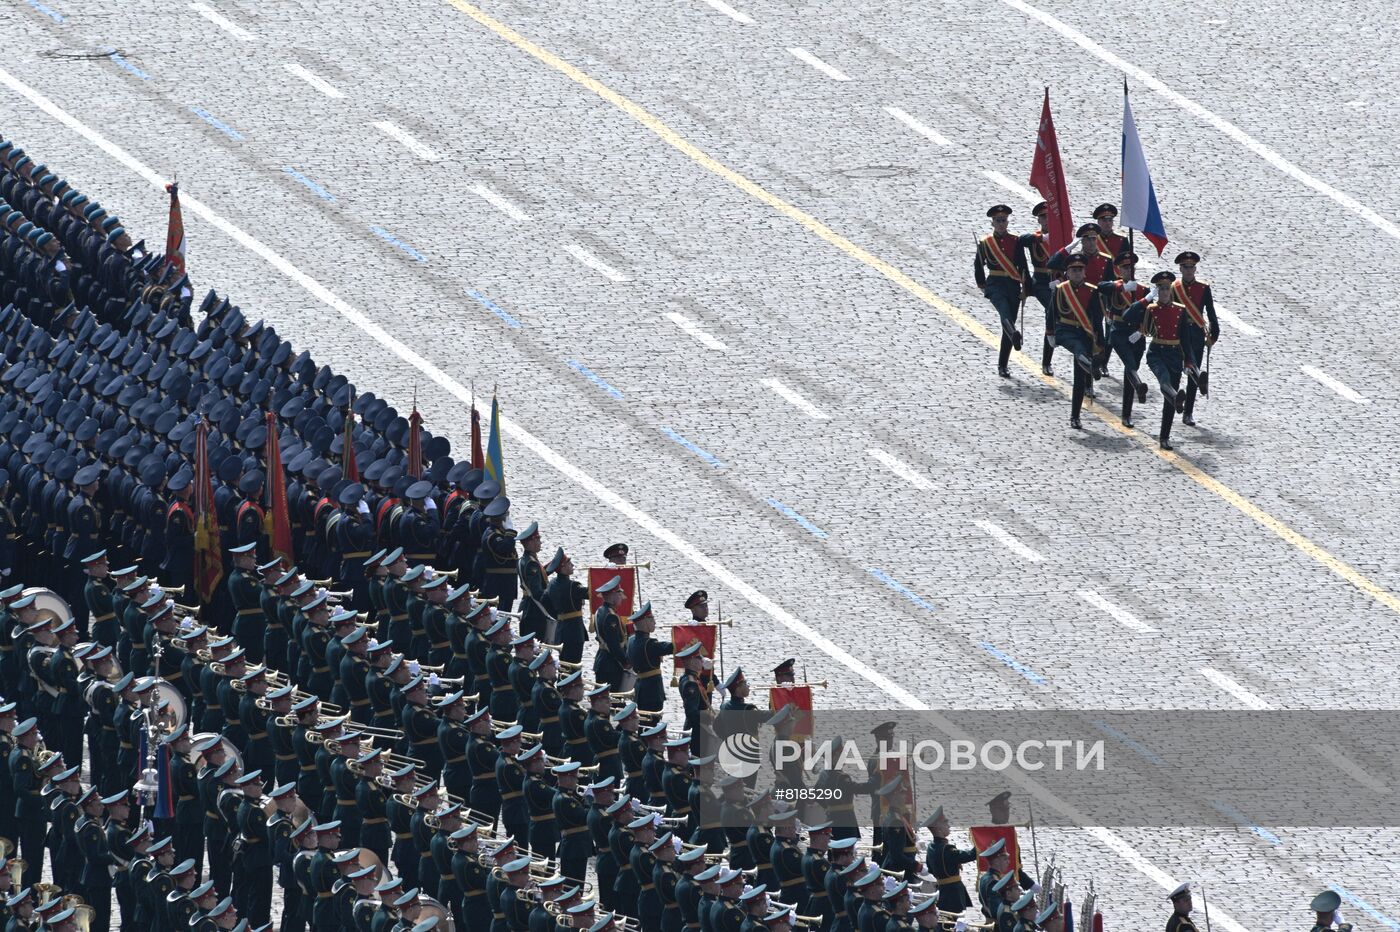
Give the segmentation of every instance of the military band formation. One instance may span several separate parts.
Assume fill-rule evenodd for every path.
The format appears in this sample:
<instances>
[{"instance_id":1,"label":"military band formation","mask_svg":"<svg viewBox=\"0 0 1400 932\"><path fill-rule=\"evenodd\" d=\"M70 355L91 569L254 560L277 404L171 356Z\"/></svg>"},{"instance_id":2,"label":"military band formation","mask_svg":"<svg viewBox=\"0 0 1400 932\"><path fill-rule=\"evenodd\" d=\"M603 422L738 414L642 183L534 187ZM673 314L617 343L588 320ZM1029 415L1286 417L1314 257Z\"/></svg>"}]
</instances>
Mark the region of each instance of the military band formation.
<instances>
[{"instance_id":1,"label":"military band formation","mask_svg":"<svg viewBox=\"0 0 1400 932\"><path fill-rule=\"evenodd\" d=\"M1077 228L1077 248L1066 247L1051 253L1047 245L1045 202L1031 208L1041 228L1019 235L1009 232L1011 207L998 203L987 210L993 232L979 239L974 260L974 281L995 309L1002 327L997 373L1008 379L1010 353L1023 347L1022 318L1027 299L1033 295L1044 312L1045 329L1041 353L1041 372L1053 376L1052 360L1057 347L1068 353L1073 372L1070 426L1082 430L1081 412L1085 398L1096 398L1094 383L1108 375L1111 354L1122 364L1120 422L1132 428L1134 404L1147 401L1149 381L1140 370L1143 358L1163 400L1158 435L1160 449L1171 450L1170 435L1177 414L1185 425L1193 427L1196 401L1209 393L1208 351L1218 340L1220 331L1210 284L1197 278L1198 254L1187 250L1174 258L1180 274L1158 271L1146 286L1136 280L1138 259L1129 238L1114 230L1118 207L1106 202L1095 209L1092 221Z\"/></svg>"},{"instance_id":2,"label":"military band formation","mask_svg":"<svg viewBox=\"0 0 1400 932\"><path fill-rule=\"evenodd\" d=\"M624 617L618 580L588 588L564 548L549 549L536 522L517 528L501 483L375 398L210 291L194 324L184 273L128 237L119 222L9 142L0 142L0 767L0 930L77 930L297 930L545 932L560 929L732 932L802 928L859 932L972 927L1018 932L1066 927L1063 888L1027 877L1002 843L960 850L941 806L922 821L892 784L851 784L841 803L798 811L732 777L712 781L714 709L754 709L743 670L719 674L697 640L674 652L648 602ZM753 816L747 830L702 823L699 813L712 783L726 806ZM1130 264L1106 301L1125 298L1121 316L1156 314L1133 288ZM267 489L285 488L290 538L281 554ZM216 526L198 525L199 458L205 457ZM993 270L987 293L1009 299L1014 259ZM710 600L698 589L675 614L704 623ZM1175 896L1169 931L1191 926L1189 897ZM862 842L856 796L869 796L874 837ZM1082 282L1085 258L1045 257ZM626 543L603 549L603 567L627 565ZM1009 793L989 804L994 823L1009 822ZM794 659L772 668L775 684L795 683ZM213 588L201 560L212 549L222 558ZM975 901L962 883L965 864L979 865ZM1057 343L1100 354L1090 334ZM986 258L1023 252L999 239ZM671 703L665 667L680 669Z\"/></svg>"}]
</instances>

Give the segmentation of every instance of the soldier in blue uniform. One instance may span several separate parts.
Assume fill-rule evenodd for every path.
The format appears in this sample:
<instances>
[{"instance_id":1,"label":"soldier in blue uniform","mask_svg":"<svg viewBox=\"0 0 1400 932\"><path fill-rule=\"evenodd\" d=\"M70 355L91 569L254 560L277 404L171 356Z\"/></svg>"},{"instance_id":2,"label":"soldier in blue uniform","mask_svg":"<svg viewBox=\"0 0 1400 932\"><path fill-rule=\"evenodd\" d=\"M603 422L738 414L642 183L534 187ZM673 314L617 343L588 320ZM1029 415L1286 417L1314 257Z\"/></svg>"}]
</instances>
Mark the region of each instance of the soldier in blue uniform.
<instances>
[{"instance_id":1,"label":"soldier in blue uniform","mask_svg":"<svg viewBox=\"0 0 1400 932\"><path fill-rule=\"evenodd\" d=\"M437 561L437 544L441 529L432 495L434 488L432 482L424 479L411 483L405 493L407 505L398 517L399 540L405 551L408 560L412 563L431 563Z\"/></svg>"},{"instance_id":2,"label":"soldier in blue uniform","mask_svg":"<svg viewBox=\"0 0 1400 932\"><path fill-rule=\"evenodd\" d=\"M992 221L993 233L979 239L974 260L974 275L976 284L996 310L1000 321L1001 339L998 360L998 375L1009 379L1008 363L1011 350L1021 348L1022 338L1017 319L1020 301L1029 293L1030 277L1020 239L1008 231L1011 208L1003 203L988 208L987 215Z\"/></svg>"},{"instance_id":3,"label":"soldier in blue uniform","mask_svg":"<svg viewBox=\"0 0 1400 932\"><path fill-rule=\"evenodd\" d=\"M1141 340L1132 339L1134 328L1123 319L1127 309L1146 294L1148 289L1135 280L1135 269L1138 258L1134 252L1123 252L1115 260L1116 279L1098 284L1100 304L1103 311L1108 341L1101 364L1105 364L1110 347L1123 363L1121 422L1127 427L1132 427L1132 410L1134 401L1146 401L1146 384L1137 373L1145 348Z\"/></svg>"},{"instance_id":4,"label":"soldier in blue uniform","mask_svg":"<svg viewBox=\"0 0 1400 932\"><path fill-rule=\"evenodd\" d=\"M188 502L192 489L193 473L187 469L182 469L167 481L167 490L174 496L166 507L164 527L164 558L161 564L161 580L164 585L175 587L189 586L192 581L194 542L194 513Z\"/></svg>"}]
</instances>

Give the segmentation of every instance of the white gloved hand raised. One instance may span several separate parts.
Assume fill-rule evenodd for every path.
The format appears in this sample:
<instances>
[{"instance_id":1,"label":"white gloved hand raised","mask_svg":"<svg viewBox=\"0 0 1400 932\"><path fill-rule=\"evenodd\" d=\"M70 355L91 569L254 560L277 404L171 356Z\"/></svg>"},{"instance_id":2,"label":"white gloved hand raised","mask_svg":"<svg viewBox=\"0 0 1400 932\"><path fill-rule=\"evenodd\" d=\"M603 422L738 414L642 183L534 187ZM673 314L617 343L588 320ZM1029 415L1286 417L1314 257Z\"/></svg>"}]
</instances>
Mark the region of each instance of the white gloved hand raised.
<instances>
[{"instance_id":1,"label":"white gloved hand raised","mask_svg":"<svg viewBox=\"0 0 1400 932\"><path fill-rule=\"evenodd\" d=\"M965 919L960 918L956 922L954 928L955 932L967 932L968 924Z\"/></svg>"}]
</instances>

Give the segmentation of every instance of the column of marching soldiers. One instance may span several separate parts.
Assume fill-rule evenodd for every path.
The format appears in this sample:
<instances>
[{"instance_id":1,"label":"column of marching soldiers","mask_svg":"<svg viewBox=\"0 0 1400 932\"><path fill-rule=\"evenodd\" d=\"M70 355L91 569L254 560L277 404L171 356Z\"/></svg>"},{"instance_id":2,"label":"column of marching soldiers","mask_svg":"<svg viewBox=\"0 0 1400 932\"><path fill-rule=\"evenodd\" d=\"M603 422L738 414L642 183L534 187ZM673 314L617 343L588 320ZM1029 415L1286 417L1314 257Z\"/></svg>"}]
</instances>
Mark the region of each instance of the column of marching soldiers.
<instances>
[{"instance_id":1,"label":"column of marching soldiers","mask_svg":"<svg viewBox=\"0 0 1400 932\"><path fill-rule=\"evenodd\" d=\"M1042 372L1049 377L1054 350L1065 349L1074 360L1070 426L1080 430L1083 399L1095 397L1094 382L1107 375L1110 355L1117 355L1123 367L1120 419L1124 426L1132 427L1133 404L1147 401L1147 383L1138 372L1144 357L1164 400L1158 434L1160 449L1171 450L1170 435L1177 413L1186 426L1193 426L1197 395L1209 396L1207 350L1218 341L1220 330L1210 283L1197 279L1198 253L1184 250L1173 259L1181 275L1163 270L1152 276L1150 287L1136 281L1138 258L1129 239L1115 229L1118 207L1107 202L1094 209L1093 220L1077 228L1078 242L1057 250L1048 248L1046 203L1040 202L1031 209L1040 229L1019 236L1008 231L1012 208L1000 203L987 209L993 232L978 239L974 259L974 281L998 313L1001 331L997 373L1008 379L1010 352L1022 348L1021 318L1026 300L1033 295L1044 310L1045 330L1042 348Z\"/></svg>"},{"instance_id":2,"label":"column of marching soldiers","mask_svg":"<svg viewBox=\"0 0 1400 932\"><path fill-rule=\"evenodd\" d=\"M447 440L422 433L422 475L409 475L408 421L211 292L194 328L186 279L128 237L118 222L10 143L0 140L0 754L0 839L0 920L1 929L109 929L115 899L122 929L271 929L276 889L282 891L279 929L544 931L562 928L729 931L807 927L856 932L966 925L962 865L984 859L976 889L984 917L1001 932L1063 928L1066 912L1013 864L999 843L981 852L957 849L941 806L923 823L932 842L919 843L898 784L842 782L842 802L801 814L730 776L714 779L713 708L752 710L742 669L718 681L696 642L677 653L683 728L664 721L668 654L649 603L623 620L616 583L598 587L591 682L584 680L588 592L563 548L543 563L540 527L513 528L510 502L481 470L451 460ZM193 454L205 428L225 577L205 605L194 606ZM264 511L268 410L279 434L293 538L291 557L273 556ZM1190 891L1174 890L1170 930L1192 928ZM875 844L861 846L854 801L869 795ZM157 760L157 805L133 794ZM684 603L693 621L708 618L708 595L697 590ZM342 473L347 442L365 467L354 482ZM993 822L1008 822L1009 793L992 801ZM794 682L793 660L773 669L778 684ZM606 548L604 561L626 563L626 544Z\"/></svg>"}]
</instances>

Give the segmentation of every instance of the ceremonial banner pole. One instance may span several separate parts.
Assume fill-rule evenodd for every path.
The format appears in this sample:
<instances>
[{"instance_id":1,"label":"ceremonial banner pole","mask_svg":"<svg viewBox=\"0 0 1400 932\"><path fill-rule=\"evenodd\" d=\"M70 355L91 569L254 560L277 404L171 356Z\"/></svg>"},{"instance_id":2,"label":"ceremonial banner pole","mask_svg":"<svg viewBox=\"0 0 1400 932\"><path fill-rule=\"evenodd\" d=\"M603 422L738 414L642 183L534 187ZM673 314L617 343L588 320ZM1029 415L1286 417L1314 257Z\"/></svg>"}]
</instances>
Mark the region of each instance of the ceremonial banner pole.
<instances>
[{"instance_id":1,"label":"ceremonial banner pole","mask_svg":"<svg viewBox=\"0 0 1400 932\"><path fill-rule=\"evenodd\" d=\"M1029 826L1032 839L1033 857L1035 868L1035 877L1038 881L1041 876L1038 858L1038 850L1033 805L1028 799L1029 821Z\"/></svg>"},{"instance_id":2,"label":"ceremonial banner pole","mask_svg":"<svg viewBox=\"0 0 1400 932\"><path fill-rule=\"evenodd\" d=\"M1211 932L1211 926L1209 914L1208 902L1204 885L1202 883L1201 889L1203 908L1206 921L1207 932Z\"/></svg>"}]
</instances>

